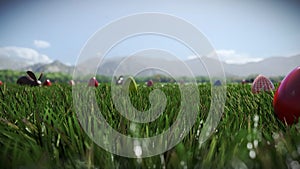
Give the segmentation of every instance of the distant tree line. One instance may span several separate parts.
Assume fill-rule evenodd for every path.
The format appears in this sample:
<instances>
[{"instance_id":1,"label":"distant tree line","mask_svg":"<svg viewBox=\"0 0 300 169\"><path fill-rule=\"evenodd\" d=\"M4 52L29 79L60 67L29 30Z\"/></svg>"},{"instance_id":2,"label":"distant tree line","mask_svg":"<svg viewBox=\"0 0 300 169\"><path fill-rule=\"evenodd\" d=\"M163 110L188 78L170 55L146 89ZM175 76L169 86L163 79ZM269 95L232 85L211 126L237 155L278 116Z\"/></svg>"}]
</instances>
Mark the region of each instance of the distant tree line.
<instances>
[{"instance_id":1,"label":"distant tree line","mask_svg":"<svg viewBox=\"0 0 300 169\"><path fill-rule=\"evenodd\" d=\"M135 77L136 82L139 83L143 83L149 81L147 80L152 80L155 82L168 83L179 82L190 82L194 80L190 77L179 77L175 79L169 76L167 76L158 74L156 75L144 77ZM16 83L17 79L21 76L27 75L25 71L5 70L0 70L0 79L2 82L9 83ZM41 80L43 81L49 78L52 82L65 83L69 82L72 78L72 75L58 72L54 73L44 73L44 74ZM233 77L235 76L226 77L226 82L229 83L241 83L243 79L244 80L251 82L254 80L257 75L249 75L251 76L243 77ZM119 77L116 77L113 78L109 76L100 75L96 75L96 79L101 83L109 83L114 79ZM209 77L203 76L197 76L195 79L197 83L203 83L210 82L210 81ZM285 77L283 76L277 76L275 77L270 77L270 80L275 83L279 82ZM92 77L95 75L89 75L76 80L78 80L83 82ZM40 72L35 72L37 77L38 75L39 77Z\"/></svg>"}]
</instances>

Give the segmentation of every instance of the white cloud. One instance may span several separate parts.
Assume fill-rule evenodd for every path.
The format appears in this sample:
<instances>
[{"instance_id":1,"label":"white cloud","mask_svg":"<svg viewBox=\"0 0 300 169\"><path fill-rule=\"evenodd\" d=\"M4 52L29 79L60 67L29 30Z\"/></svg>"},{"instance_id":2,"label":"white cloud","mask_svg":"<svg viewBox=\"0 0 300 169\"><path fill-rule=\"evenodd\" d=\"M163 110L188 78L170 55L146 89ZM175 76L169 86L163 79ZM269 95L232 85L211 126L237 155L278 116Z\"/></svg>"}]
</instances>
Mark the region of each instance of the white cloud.
<instances>
[{"instance_id":1,"label":"white cloud","mask_svg":"<svg viewBox=\"0 0 300 169\"><path fill-rule=\"evenodd\" d=\"M49 42L41 40L34 40L34 45L38 48L47 48L51 46Z\"/></svg>"},{"instance_id":2,"label":"white cloud","mask_svg":"<svg viewBox=\"0 0 300 169\"><path fill-rule=\"evenodd\" d=\"M263 58L255 57L250 56L246 54L240 54L238 53L234 50L217 50L216 52L221 60L225 62L225 63L232 64L242 64L250 62L257 62L263 60Z\"/></svg>"},{"instance_id":3,"label":"white cloud","mask_svg":"<svg viewBox=\"0 0 300 169\"><path fill-rule=\"evenodd\" d=\"M12 46L8 46L6 47L1 47L0 50L0 59L3 60L12 61L20 63L24 63L24 65L28 64L45 63L49 63L53 61L47 56L47 55L39 53L39 52L33 49L29 48L19 47Z\"/></svg>"}]
</instances>

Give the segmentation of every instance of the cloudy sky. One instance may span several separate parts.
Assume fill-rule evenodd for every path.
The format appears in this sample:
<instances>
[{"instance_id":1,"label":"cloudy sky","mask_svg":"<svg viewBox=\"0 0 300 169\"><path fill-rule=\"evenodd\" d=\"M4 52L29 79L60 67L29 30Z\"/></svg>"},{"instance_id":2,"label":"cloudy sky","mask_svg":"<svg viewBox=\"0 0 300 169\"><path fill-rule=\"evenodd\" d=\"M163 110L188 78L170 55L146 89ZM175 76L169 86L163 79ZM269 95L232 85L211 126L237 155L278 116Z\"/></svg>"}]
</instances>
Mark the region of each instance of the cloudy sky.
<instances>
[{"instance_id":1,"label":"cloudy sky","mask_svg":"<svg viewBox=\"0 0 300 169\"><path fill-rule=\"evenodd\" d=\"M181 18L193 25L206 36L216 50L222 60L228 63L243 63L251 61L258 61L266 57L279 56L291 56L300 53L300 4L295 1L263 1L258 0L240 1L229 0L219 1L173 1L169 0L161 1L106 1L102 0L98 1L35 1L31 0L25 1L7 1L0 1L0 59L9 58L24 60L31 63L35 63L42 62L46 63L55 60L59 60L67 64L75 64L81 50L91 36L106 25L122 17L134 14L148 12L154 12L168 14ZM170 40L159 37L137 37L127 41L115 48L110 54L112 56L123 56L138 50L149 48L166 48L176 54L182 59L186 59L193 58L192 54L184 51L183 47ZM166 44L174 43L175 47L171 48L167 48ZM120 27L120 32L124 29Z\"/></svg>"}]
</instances>

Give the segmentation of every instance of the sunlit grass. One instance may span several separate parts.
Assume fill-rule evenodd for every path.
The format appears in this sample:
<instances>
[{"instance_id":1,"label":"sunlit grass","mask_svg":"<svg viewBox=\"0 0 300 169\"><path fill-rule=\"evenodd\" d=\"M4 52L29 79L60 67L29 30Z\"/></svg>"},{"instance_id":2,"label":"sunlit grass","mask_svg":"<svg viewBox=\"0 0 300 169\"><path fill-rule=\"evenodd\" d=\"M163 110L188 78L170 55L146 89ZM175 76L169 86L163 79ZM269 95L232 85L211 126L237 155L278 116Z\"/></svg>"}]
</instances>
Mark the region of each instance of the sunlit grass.
<instances>
[{"instance_id":1,"label":"sunlit grass","mask_svg":"<svg viewBox=\"0 0 300 169\"><path fill-rule=\"evenodd\" d=\"M300 159L300 123L292 126L286 126L275 117L272 105L273 93L252 94L249 85L228 85L226 103L224 113L219 124L214 133L206 142L199 146L199 136L210 108L210 85L199 85L200 100L199 113L195 124L188 134L177 146L161 155L140 159L120 157L112 154L97 146L85 133L79 123L73 106L72 86L56 84L50 87L26 87L13 85L4 85L0 87L0 144L1 148L0 163L2 168L126 168L235 168L239 167L256 168L287 168L297 164ZM178 86L174 84L166 84L162 87L159 83L150 88L139 84L137 93L130 93L131 101L135 108L141 111L149 110L150 104L148 98L150 92L156 88L160 88L165 94L167 98L167 105L163 115L151 123L143 124L133 123L119 114L112 101L109 84L101 84L96 90L97 102L103 116L110 125L119 132L135 137L150 137L162 133L171 126L178 116L181 96Z\"/></svg>"}]
</instances>

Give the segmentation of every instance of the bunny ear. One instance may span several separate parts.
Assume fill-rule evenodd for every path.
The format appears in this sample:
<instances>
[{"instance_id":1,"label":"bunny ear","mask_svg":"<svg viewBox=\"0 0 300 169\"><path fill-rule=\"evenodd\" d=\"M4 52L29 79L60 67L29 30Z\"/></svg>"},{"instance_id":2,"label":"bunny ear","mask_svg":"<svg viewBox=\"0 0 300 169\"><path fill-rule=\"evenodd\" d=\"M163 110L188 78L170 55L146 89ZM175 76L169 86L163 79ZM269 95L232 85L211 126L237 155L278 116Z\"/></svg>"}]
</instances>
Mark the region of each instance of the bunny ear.
<instances>
[{"instance_id":1,"label":"bunny ear","mask_svg":"<svg viewBox=\"0 0 300 169\"><path fill-rule=\"evenodd\" d=\"M29 76L31 78L35 81L37 81L35 74L31 71L27 71L27 73Z\"/></svg>"},{"instance_id":2,"label":"bunny ear","mask_svg":"<svg viewBox=\"0 0 300 169\"><path fill-rule=\"evenodd\" d=\"M38 79L38 80L42 80L41 79L43 75L43 73L41 73Z\"/></svg>"}]
</instances>

